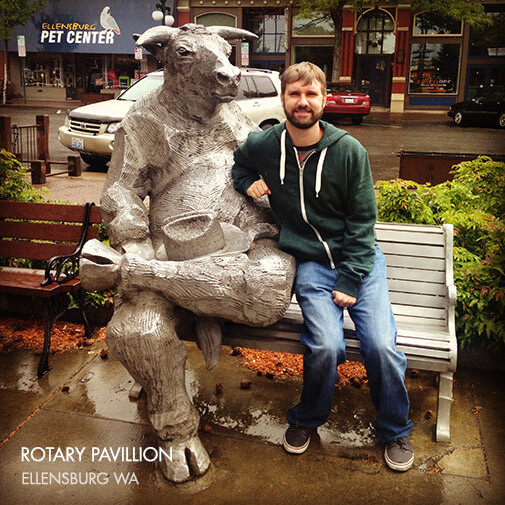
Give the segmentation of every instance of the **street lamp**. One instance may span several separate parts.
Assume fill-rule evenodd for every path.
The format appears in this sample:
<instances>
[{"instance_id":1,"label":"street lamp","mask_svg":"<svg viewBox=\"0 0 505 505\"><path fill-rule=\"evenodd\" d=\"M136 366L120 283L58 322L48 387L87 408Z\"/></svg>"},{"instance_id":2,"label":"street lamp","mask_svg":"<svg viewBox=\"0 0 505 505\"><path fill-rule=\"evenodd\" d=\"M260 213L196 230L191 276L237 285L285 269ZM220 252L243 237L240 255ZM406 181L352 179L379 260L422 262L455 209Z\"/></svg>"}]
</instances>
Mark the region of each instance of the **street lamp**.
<instances>
[{"instance_id":1,"label":"street lamp","mask_svg":"<svg viewBox=\"0 0 505 505\"><path fill-rule=\"evenodd\" d=\"M158 10L152 12L152 16L153 20L157 22L161 22L162 25L171 26L174 24L175 20L171 13L171 9L165 5L167 0L160 0L160 3L155 4Z\"/></svg>"}]
</instances>

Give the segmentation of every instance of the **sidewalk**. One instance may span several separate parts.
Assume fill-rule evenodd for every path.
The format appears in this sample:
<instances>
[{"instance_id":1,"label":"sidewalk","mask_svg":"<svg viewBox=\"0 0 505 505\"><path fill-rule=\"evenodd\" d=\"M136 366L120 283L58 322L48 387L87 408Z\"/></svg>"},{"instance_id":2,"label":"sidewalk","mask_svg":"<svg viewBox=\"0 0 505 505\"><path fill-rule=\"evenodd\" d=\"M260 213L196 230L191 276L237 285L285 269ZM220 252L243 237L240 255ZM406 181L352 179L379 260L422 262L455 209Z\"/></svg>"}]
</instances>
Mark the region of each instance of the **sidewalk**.
<instances>
[{"instance_id":1,"label":"sidewalk","mask_svg":"<svg viewBox=\"0 0 505 505\"><path fill-rule=\"evenodd\" d=\"M432 505L439 504L502 504L505 493L505 468L503 462L505 393L502 387L504 375L464 369L457 371L451 423L452 439L450 444L438 444L433 441L436 413L436 389L433 373L423 373L406 378L411 401L412 440L416 453L414 468L404 474L393 473L383 463L382 450L370 425L374 417L367 386L359 388L348 385L336 387L334 412L304 455L287 455L279 446L285 426L284 411L300 396L301 378L269 380L241 367L241 357L230 356L230 348L223 348L220 363L212 372L206 371L201 353L194 344L188 344L187 384L189 392L201 415L202 427L201 438L211 457L212 469L197 483L190 483L178 488L166 482L151 462L91 461L91 448L143 448L155 445L155 435L147 420L145 395L135 402L128 399L131 377L113 356L104 361L99 355L100 347L50 356L53 371L41 380L34 379L38 356L22 351L0 354L1 438L8 437L0 447L2 503L8 505L27 503L122 504L269 505L346 504ZM22 447L29 451L38 447L85 448L83 462L22 462ZM91 473L101 475L102 483L69 485L36 485L43 472L74 472L85 480ZM238 386L243 379L252 380L252 387L245 391ZM216 396L215 387L220 382L224 391ZM121 472L127 483L115 483ZM41 459L41 449L35 449L34 458Z\"/></svg>"}]
</instances>

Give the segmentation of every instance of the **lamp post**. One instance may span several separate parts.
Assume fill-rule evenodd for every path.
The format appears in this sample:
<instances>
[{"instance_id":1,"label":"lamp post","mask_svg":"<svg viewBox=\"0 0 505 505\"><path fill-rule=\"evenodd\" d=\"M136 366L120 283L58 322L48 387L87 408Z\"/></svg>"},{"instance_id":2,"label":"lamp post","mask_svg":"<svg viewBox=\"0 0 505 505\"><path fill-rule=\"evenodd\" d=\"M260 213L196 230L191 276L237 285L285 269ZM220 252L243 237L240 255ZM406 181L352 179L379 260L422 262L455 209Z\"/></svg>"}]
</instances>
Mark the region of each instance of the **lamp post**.
<instances>
[{"instance_id":1,"label":"lamp post","mask_svg":"<svg viewBox=\"0 0 505 505\"><path fill-rule=\"evenodd\" d=\"M152 12L152 16L153 20L157 22L161 22L162 25L171 26L174 24L175 20L171 13L171 9L165 5L167 0L159 0L161 1L155 5L158 10Z\"/></svg>"}]
</instances>

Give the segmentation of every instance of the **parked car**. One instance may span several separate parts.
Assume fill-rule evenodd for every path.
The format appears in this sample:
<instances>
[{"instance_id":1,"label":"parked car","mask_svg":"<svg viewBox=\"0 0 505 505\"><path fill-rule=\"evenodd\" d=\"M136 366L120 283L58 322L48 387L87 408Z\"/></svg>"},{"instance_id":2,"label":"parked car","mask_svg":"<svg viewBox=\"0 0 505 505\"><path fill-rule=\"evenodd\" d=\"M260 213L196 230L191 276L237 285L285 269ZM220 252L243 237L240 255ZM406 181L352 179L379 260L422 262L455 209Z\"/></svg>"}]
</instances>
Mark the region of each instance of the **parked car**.
<instances>
[{"instance_id":1,"label":"parked car","mask_svg":"<svg viewBox=\"0 0 505 505\"><path fill-rule=\"evenodd\" d=\"M90 165L104 165L110 160L113 150L114 134L123 118L134 102L155 89L163 83L163 71L156 71L145 76L128 88L115 99L96 103L76 108L68 113L65 123L58 131L58 138L63 145L79 153L83 161ZM285 116L280 99L280 81L278 72L268 70L241 68L242 77L236 101L240 107L259 127L266 129L284 120Z\"/></svg>"},{"instance_id":2,"label":"parked car","mask_svg":"<svg viewBox=\"0 0 505 505\"><path fill-rule=\"evenodd\" d=\"M472 123L493 124L498 124L499 127L505 128L505 89L502 87L494 87L490 88L482 88L473 99L453 104L448 112L448 114L453 120L456 125L461 126Z\"/></svg>"},{"instance_id":3,"label":"parked car","mask_svg":"<svg viewBox=\"0 0 505 505\"><path fill-rule=\"evenodd\" d=\"M327 101L324 110L324 114L331 117L349 117L355 125L361 124L364 117L370 113L371 104L370 103L370 96L366 93L358 90L350 84L334 83L327 83Z\"/></svg>"}]
</instances>

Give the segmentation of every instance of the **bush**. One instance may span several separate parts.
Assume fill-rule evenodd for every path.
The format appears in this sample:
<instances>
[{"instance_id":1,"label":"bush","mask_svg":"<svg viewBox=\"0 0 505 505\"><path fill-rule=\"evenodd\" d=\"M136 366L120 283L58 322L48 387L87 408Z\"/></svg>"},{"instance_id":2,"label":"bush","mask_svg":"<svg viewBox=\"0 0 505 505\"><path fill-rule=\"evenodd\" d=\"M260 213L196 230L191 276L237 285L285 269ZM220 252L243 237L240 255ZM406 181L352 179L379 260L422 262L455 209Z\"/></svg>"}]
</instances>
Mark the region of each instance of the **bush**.
<instances>
[{"instance_id":1,"label":"bush","mask_svg":"<svg viewBox=\"0 0 505 505\"><path fill-rule=\"evenodd\" d=\"M46 202L45 195L47 195L47 191L41 191L32 187L25 177L27 170L15 157L13 154L1 148L0 155L0 200L24 202Z\"/></svg>"},{"instance_id":2,"label":"bush","mask_svg":"<svg viewBox=\"0 0 505 505\"><path fill-rule=\"evenodd\" d=\"M454 275L458 293L456 312L457 337L463 346L473 343L478 343L488 349L505 351L505 167L505 163L495 162L487 157L481 156L475 160L461 163L452 172L455 179L436 186L421 185L411 181L395 180L376 184L379 220L390 222L400 222L438 225L448 223L454 224Z\"/></svg>"}]
</instances>

